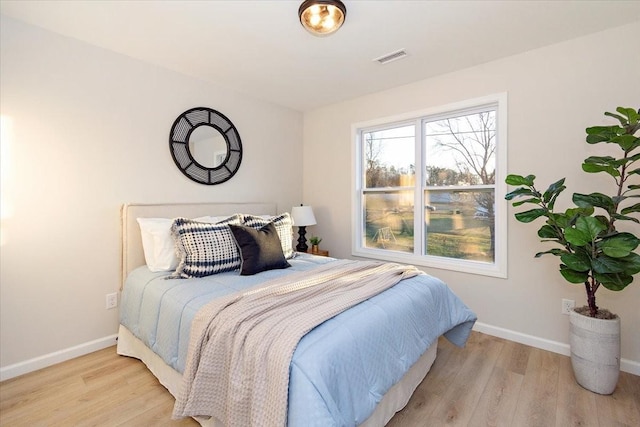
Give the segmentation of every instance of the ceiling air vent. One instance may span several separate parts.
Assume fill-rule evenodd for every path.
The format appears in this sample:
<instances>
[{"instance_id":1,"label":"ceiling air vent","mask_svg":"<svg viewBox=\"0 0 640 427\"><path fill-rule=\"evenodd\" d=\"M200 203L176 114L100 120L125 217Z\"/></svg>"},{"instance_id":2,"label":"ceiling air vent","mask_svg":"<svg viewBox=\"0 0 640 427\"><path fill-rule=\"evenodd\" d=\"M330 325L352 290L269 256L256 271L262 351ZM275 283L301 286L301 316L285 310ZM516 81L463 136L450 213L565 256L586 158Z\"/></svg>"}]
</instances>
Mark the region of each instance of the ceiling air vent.
<instances>
[{"instance_id":1,"label":"ceiling air vent","mask_svg":"<svg viewBox=\"0 0 640 427\"><path fill-rule=\"evenodd\" d=\"M374 59L373 61L375 61L381 64L386 64L393 61L403 58L407 56L407 52L403 49L399 49L401 50L398 50Z\"/></svg>"}]
</instances>

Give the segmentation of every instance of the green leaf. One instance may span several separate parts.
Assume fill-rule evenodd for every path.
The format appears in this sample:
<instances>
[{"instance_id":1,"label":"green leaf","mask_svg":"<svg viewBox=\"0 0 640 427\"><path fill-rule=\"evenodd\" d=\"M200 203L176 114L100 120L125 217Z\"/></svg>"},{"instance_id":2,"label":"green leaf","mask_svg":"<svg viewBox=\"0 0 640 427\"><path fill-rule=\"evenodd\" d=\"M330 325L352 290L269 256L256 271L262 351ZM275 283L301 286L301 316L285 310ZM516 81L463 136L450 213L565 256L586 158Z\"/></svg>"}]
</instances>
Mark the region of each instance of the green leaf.
<instances>
[{"instance_id":1,"label":"green leaf","mask_svg":"<svg viewBox=\"0 0 640 427\"><path fill-rule=\"evenodd\" d=\"M561 260L566 266L572 270L580 272L588 272L591 268L591 264L588 256L580 254L574 253L566 253L561 256Z\"/></svg>"},{"instance_id":2,"label":"green leaf","mask_svg":"<svg viewBox=\"0 0 640 427\"><path fill-rule=\"evenodd\" d=\"M616 234L611 237L606 238L597 244L597 246L606 256L617 258L627 257L631 252L637 248L640 243L640 240L635 235L625 232Z\"/></svg>"},{"instance_id":3,"label":"green leaf","mask_svg":"<svg viewBox=\"0 0 640 427\"><path fill-rule=\"evenodd\" d=\"M633 277L629 275L623 273L619 273L603 274L595 273L594 275L597 281L598 281L606 288L613 291L618 291L622 290L633 281Z\"/></svg>"},{"instance_id":4,"label":"green leaf","mask_svg":"<svg viewBox=\"0 0 640 427\"><path fill-rule=\"evenodd\" d=\"M639 112L632 108L619 107L615 110L624 116L628 118L628 124L637 124L639 120L640 116Z\"/></svg>"},{"instance_id":5,"label":"green leaf","mask_svg":"<svg viewBox=\"0 0 640 427\"><path fill-rule=\"evenodd\" d=\"M556 256L561 256L566 253L569 253L565 250L555 248L550 250L542 252L539 252L535 254L535 258L539 258L543 255L550 254Z\"/></svg>"},{"instance_id":6,"label":"green leaf","mask_svg":"<svg viewBox=\"0 0 640 427\"><path fill-rule=\"evenodd\" d=\"M611 139L608 137L602 134L589 134L586 139L586 142L590 144L594 144L602 142L607 142Z\"/></svg>"},{"instance_id":7,"label":"green leaf","mask_svg":"<svg viewBox=\"0 0 640 427\"><path fill-rule=\"evenodd\" d=\"M610 175L615 177L620 176L619 171L614 167L595 164L586 164L586 163L582 165L582 171L589 173L596 173L605 172Z\"/></svg>"},{"instance_id":8,"label":"green leaf","mask_svg":"<svg viewBox=\"0 0 640 427\"><path fill-rule=\"evenodd\" d=\"M579 247L581 247L592 243L602 231L606 230L606 225L601 222L598 218L592 217L587 217L579 216L576 221L575 228L565 228L565 234L566 240L572 245Z\"/></svg>"},{"instance_id":9,"label":"green leaf","mask_svg":"<svg viewBox=\"0 0 640 427\"><path fill-rule=\"evenodd\" d=\"M588 273L586 272L576 271L571 269L562 263L560 266L560 273L568 282L577 284L586 282L588 278Z\"/></svg>"},{"instance_id":10,"label":"green leaf","mask_svg":"<svg viewBox=\"0 0 640 427\"><path fill-rule=\"evenodd\" d=\"M595 144L601 142L609 142L613 138L624 133L624 129L619 126L595 126L586 129L587 135L586 142L590 144Z\"/></svg>"},{"instance_id":11,"label":"green leaf","mask_svg":"<svg viewBox=\"0 0 640 427\"><path fill-rule=\"evenodd\" d=\"M625 263L617 258L613 258L605 256L599 256L593 260L593 271L601 274L622 273L625 271Z\"/></svg>"},{"instance_id":12,"label":"green leaf","mask_svg":"<svg viewBox=\"0 0 640 427\"><path fill-rule=\"evenodd\" d=\"M640 212L640 203L637 203L633 205L632 206L626 207L621 210L621 214L625 215L627 214L636 212Z\"/></svg>"},{"instance_id":13,"label":"green leaf","mask_svg":"<svg viewBox=\"0 0 640 427\"><path fill-rule=\"evenodd\" d=\"M630 151L637 147L639 143L639 138L629 134L621 135L612 138L610 142L617 144L626 152Z\"/></svg>"},{"instance_id":14,"label":"green leaf","mask_svg":"<svg viewBox=\"0 0 640 427\"><path fill-rule=\"evenodd\" d=\"M551 184L544 193L543 195L543 199L546 203L550 201L553 196L557 197L557 195L563 191L566 187L564 186L565 178L562 178L556 182Z\"/></svg>"},{"instance_id":15,"label":"green leaf","mask_svg":"<svg viewBox=\"0 0 640 427\"><path fill-rule=\"evenodd\" d=\"M578 206L583 208L594 207L599 207L606 210L607 212L611 213L615 210L615 206L613 200L608 196L601 193L592 193L588 195L584 194L574 193L572 200Z\"/></svg>"},{"instance_id":16,"label":"green leaf","mask_svg":"<svg viewBox=\"0 0 640 427\"><path fill-rule=\"evenodd\" d=\"M626 257L622 259L626 264L625 270L625 274L632 276L636 274L640 273L640 255L634 252L632 252Z\"/></svg>"},{"instance_id":17,"label":"green leaf","mask_svg":"<svg viewBox=\"0 0 640 427\"><path fill-rule=\"evenodd\" d=\"M586 129L586 133L590 135L600 134L604 134L613 136L624 133L624 131L622 127L615 125L610 126L593 126Z\"/></svg>"},{"instance_id":18,"label":"green leaf","mask_svg":"<svg viewBox=\"0 0 640 427\"><path fill-rule=\"evenodd\" d=\"M611 216L613 217L611 218L622 221L631 221L635 223L639 223L640 225L640 220L639 220L636 218L628 216L616 214Z\"/></svg>"},{"instance_id":19,"label":"green leaf","mask_svg":"<svg viewBox=\"0 0 640 427\"><path fill-rule=\"evenodd\" d=\"M506 177L505 182L509 185L515 186L519 185L532 186L534 185L535 175L529 175L525 177L519 175L511 174Z\"/></svg>"},{"instance_id":20,"label":"green leaf","mask_svg":"<svg viewBox=\"0 0 640 427\"><path fill-rule=\"evenodd\" d=\"M580 216L576 221L576 228L583 232L589 236L590 240L594 240L600 233L606 229L606 225L601 222L598 218L594 217L584 217Z\"/></svg>"},{"instance_id":21,"label":"green leaf","mask_svg":"<svg viewBox=\"0 0 640 427\"><path fill-rule=\"evenodd\" d=\"M602 282L602 286L603 286L609 290L614 291L621 291L627 287L633 280L633 278L628 276L621 275L617 280L608 282Z\"/></svg>"},{"instance_id":22,"label":"green leaf","mask_svg":"<svg viewBox=\"0 0 640 427\"><path fill-rule=\"evenodd\" d=\"M531 199L527 199L512 203L513 207L517 207L522 205L526 203L530 203L538 205L542 202L541 201L539 198L529 198Z\"/></svg>"},{"instance_id":23,"label":"green leaf","mask_svg":"<svg viewBox=\"0 0 640 427\"><path fill-rule=\"evenodd\" d=\"M584 163L595 164L612 164L612 162L616 162L618 160L611 156L590 156L584 160Z\"/></svg>"},{"instance_id":24,"label":"green leaf","mask_svg":"<svg viewBox=\"0 0 640 427\"><path fill-rule=\"evenodd\" d=\"M533 209L531 210L515 214L516 219L521 222L525 223L529 223L542 216L545 216L547 212L545 209Z\"/></svg>"},{"instance_id":25,"label":"green leaf","mask_svg":"<svg viewBox=\"0 0 640 427\"><path fill-rule=\"evenodd\" d=\"M582 208L595 207L604 208L608 213L613 207L613 201L610 197L600 193L582 194L578 193L574 193L572 198L573 202L578 206Z\"/></svg>"},{"instance_id":26,"label":"green leaf","mask_svg":"<svg viewBox=\"0 0 640 427\"><path fill-rule=\"evenodd\" d=\"M585 206L587 207L570 208L565 211L565 215L567 218L571 218L573 220L575 219L579 216L589 216L593 214L594 210L595 209L591 206Z\"/></svg>"},{"instance_id":27,"label":"green leaf","mask_svg":"<svg viewBox=\"0 0 640 427\"><path fill-rule=\"evenodd\" d=\"M634 140L630 140L621 145L621 147L625 152L629 153L640 147L640 138L635 138Z\"/></svg>"},{"instance_id":28,"label":"green leaf","mask_svg":"<svg viewBox=\"0 0 640 427\"><path fill-rule=\"evenodd\" d=\"M628 122L627 118L613 113L607 112L603 113L607 116L609 116L615 118L620 121L620 123L624 126L628 124Z\"/></svg>"},{"instance_id":29,"label":"green leaf","mask_svg":"<svg viewBox=\"0 0 640 427\"><path fill-rule=\"evenodd\" d=\"M617 159L610 156L591 156L583 161L582 167L583 171L590 173L606 172L613 176L619 176L620 174L619 168L623 165L627 163L627 159L623 158L621 159Z\"/></svg>"},{"instance_id":30,"label":"green leaf","mask_svg":"<svg viewBox=\"0 0 640 427\"><path fill-rule=\"evenodd\" d=\"M565 231L565 237L568 242L572 245L580 247L591 243L591 239L588 233L586 233L576 228L567 228Z\"/></svg>"},{"instance_id":31,"label":"green leaf","mask_svg":"<svg viewBox=\"0 0 640 427\"><path fill-rule=\"evenodd\" d=\"M549 218L548 224L552 225L556 225L562 228L567 228L571 226L575 221L575 217L566 214L560 213L552 213L550 212L548 216Z\"/></svg>"},{"instance_id":32,"label":"green leaf","mask_svg":"<svg viewBox=\"0 0 640 427\"><path fill-rule=\"evenodd\" d=\"M560 189L564 188L564 182L566 178L562 178L550 185L546 192L549 193L556 193L559 191L563 191Z\"/></svg>"},{"instance_id":33,"label":"green leaf","mask_svg":"<svg viewBox=\"0 0 640 427\"><path fill-rule=\"evenodd\" d=\"M543 239L561 239L562 235L557 231L557 229L549 225L545 224L538 231L538 236Z\"/></svg>"},{"instance_id":34,"label":"green leaf","mask_svg":"<svg viewBox=\"0 0 640 427\"><path fill-rule=\"evenodd\" d=\"M506 200L510 200L516 197L525 196L538 196L538 194L530 189L525 187L520 187L507 194L506 193L505 198Z\"/></svg>"},{"instance_id":35,"label":"green leaf","mask_svg":"<svg viewBox=\"0 0 640 427\"><path fill-rule=\"evenodd\" d=\"M601 215L597 215L593 217L598 221L599 221L602 226L603 230L609 228L610 223L609 219L605 216Z\"/></svg>"}]
</instances>

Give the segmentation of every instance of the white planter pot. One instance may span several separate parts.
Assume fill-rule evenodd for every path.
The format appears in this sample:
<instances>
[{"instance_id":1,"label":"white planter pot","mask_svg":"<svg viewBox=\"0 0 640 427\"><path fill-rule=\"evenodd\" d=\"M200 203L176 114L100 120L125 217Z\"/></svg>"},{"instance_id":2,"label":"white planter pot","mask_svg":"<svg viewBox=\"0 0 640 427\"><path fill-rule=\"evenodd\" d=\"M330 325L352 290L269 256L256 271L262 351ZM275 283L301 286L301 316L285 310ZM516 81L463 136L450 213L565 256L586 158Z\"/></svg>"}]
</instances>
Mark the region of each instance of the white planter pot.
<instances>
[{"instance_id":1,"label":"white planter pot","mask_svg":"<svg viewBox=\"0 0 640 427\"><path fill-rule=\"evenodd\" d=\"M615 390L618 380L620 369L620 317L611 320L597 319L571 311L570 316L570 337L571 361L576 380L582 387L599 394L611 394Z\"/></svg>"}]
</instances>

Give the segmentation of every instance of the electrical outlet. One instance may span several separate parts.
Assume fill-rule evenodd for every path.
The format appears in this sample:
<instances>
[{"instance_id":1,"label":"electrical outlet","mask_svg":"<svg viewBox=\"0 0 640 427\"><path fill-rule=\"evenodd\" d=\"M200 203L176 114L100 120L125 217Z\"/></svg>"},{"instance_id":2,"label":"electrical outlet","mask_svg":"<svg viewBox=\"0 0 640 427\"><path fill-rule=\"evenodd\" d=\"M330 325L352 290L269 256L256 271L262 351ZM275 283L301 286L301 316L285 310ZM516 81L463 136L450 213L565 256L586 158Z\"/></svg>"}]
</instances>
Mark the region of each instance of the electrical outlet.
<instances>
[{"instance_id":1,"label":"electrical outlet","mask_svg":"<svg viewBox=\"0 0 640 427\"><path fill-rule=\"evenodd\" d=\"M563 314L568 315L572 310L575 306L575 300L566 299L562 299L561 312Z\"/></svg>"},{"instance_id":2,"label":"electrical outlet","mask_svg":"<svg viewBox=\"0 0 640 427\"><path fill-rule=\"evenodd\" d=\"M118 303L118 294L116 293L111 293L106 295L106 309L112 309L117 307Z\"/></svg>"}]
</instances>

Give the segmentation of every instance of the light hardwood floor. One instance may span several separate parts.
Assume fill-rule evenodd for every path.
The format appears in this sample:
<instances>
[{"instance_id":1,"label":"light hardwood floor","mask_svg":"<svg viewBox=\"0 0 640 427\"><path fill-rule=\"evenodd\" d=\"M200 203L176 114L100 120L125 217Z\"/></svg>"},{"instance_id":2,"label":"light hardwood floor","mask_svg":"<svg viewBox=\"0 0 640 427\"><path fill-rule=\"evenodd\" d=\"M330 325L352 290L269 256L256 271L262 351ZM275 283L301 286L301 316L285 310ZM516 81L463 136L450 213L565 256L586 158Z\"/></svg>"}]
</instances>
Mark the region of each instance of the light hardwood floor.
<instances>
[{"instance_id":1,"label":"light hardwood floor","mask_svg":"<svg viewBox=\"0 0 640 427\"><path fill-rule=\"evenodd\" d=\"M582 389L574 381L569 358L545 351L479 333L473 332L465 348L461 349L440 338L437 358L430 372L416 391L406 407L391 420L389 427L453 425L458 426L599 426L603 427L640 426L640 377L622 373L616 391L610 396L601 396ZM198 426L194 420L170 420L174 399L138 360L116 355L114 346L49 368L0 383L0 426Z\"/></svg>"}]
</instances>

